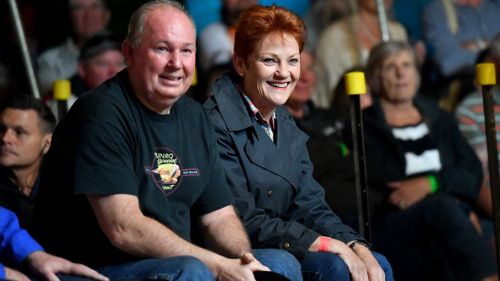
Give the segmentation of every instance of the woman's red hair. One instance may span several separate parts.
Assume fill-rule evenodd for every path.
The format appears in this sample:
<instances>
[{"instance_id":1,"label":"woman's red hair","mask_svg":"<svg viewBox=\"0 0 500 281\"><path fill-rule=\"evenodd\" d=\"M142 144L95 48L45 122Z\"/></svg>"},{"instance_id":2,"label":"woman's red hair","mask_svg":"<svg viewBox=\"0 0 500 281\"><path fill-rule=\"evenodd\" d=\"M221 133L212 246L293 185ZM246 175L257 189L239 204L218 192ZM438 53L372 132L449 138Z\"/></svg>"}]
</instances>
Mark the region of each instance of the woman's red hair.
<instances>
[{"instance_id":1,"label":"woman's red hair","mask_svg":"<svg viewBox=\"0 0 500 281\"><path fill-rule=\"evenodd\" d=\"M235 35L234 54L242 59L247 60L252 53L257 49L266 36L272 34L283 39L285 35L291 35L297 42L301 53L303 49L305 40L305 28L304 24L300 18L290 11L284 8L276 6L263 6L257 5L247 9L240 17Z\"/></svg>"}]
</instances>

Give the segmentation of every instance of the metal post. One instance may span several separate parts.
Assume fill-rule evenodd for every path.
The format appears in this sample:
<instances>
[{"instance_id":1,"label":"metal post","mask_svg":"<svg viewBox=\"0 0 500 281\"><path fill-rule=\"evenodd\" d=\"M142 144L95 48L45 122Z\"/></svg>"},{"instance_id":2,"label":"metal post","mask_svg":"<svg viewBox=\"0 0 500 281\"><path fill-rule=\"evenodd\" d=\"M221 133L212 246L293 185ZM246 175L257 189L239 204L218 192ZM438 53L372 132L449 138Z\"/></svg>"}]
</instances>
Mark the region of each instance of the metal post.
<instances>
[{"instance_id":1,"label":"metal post","mask_svg":"<svg viewBox=\"0 0 500 281\"><path fill-rule=\"evenodd\" d=\"M377 2L377 9L379 21L379 25L381 33L381 38L383 42L389 41L390 40L390 36L388 28L387 18L384 4L384 0L376 0Z\"/></svg>"},{"instance_id":2,"label":"metal post","mask_svg":"<svg viewBox=\"0 0 500 281\"><path fill-rule=\"evenodd\" d=\"M346 87L346 93L351 96L350 110L351 116L351 123L353 138L354 167L355 169L355 184L357 196L358 221L360 234L371 242L369 203L367 185L366 162L365 156L364 137L362 117L362 112L360 104L360 95L366 93L366 86L363 72L350 72L345 75Z\"/></svg>"},{"instance_id":3,"label":"metal post","mask_svg":"<svg viewBox=\"0 0 500 281\"><path fill-rule=\"evenodd\" d=\"M488 167L490 177L490 185L492 197L493 215L495 231L495 235L497 264L497 268L500 268L500 197L498 153L495 126L496 128L495 120L493 94L492 87L496 84L495 67L494 63L483 63L476 66L476 80L481 87L483 99L483 106L484 110L487 147Z\"/></svg>"},{"instance_id":4,"label":"metal post","mask_svg":"<svg viewBox=\"0 0 500 281\"><path fill-rule=\"evenodd\" d=\"M31 91L34 97L40 98L40 94L38 88L34 72L25 37L18 10L17 5L15 0L10 0L8 1L12 19L16 29L16 33L21 50L24 64L26 73L28 78Z\"/></svg>"}]
</instances>

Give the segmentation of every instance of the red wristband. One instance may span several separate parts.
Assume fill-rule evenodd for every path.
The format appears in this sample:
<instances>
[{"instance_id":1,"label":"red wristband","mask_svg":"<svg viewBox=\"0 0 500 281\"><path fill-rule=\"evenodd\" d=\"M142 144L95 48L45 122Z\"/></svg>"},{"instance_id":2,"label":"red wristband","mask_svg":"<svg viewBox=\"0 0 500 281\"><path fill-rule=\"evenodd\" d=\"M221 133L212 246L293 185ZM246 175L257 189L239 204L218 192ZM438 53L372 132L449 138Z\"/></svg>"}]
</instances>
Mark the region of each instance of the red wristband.
<instances>
[{"instance_id":1,"label":"red wristband","mask_svg":"<svg viewBox=\"0 0 500 281\"><path fill-rule=\"evenodd\" d=\"M321 252L327 252L329 248L329 243L331 239L332 238L321 236L319 242L319 246L318 251Z\"/></svg>"}]
</instances>

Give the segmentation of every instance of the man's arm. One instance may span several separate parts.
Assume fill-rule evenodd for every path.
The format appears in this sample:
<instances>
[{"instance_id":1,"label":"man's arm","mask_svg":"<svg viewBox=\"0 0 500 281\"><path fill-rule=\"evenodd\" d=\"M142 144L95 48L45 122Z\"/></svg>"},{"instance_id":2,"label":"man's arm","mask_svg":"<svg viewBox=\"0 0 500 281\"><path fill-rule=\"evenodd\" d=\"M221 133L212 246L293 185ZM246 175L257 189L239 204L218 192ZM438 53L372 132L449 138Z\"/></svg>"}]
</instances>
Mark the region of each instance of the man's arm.
<instances>
[{"instance_id":1,"label":"man's arm","mask_svg":"<svg viewBox=\"0 0 500 281\"><path fill-rule=\"evenodd\" d=\"M216 252L228 257L240 258L245 253L251 252L251 248L249 240L240 220L237 216L233 207L232 206L228 206L210 213L206 214L201 217L201 223L205 240L208 246Z\"/></svg>"},{"instance_id":2,"label":"man's arm","mask_svg":"<svg viewBox=\"0 0 500 281\"><path fill-rule=\"evenodd\" d=\"M101 228L113 245L121 250L136 256L154 258L160 258L186 255L196 257L206 264L214 274L218 280L226 280L242 278L246 280L253 280L252 269L253 264L246 263L242 260L238 259L229 259L192 244L180 237L168 228L157 221L143 215L139 207L137 196L122 194L102 196L89 195L88 198Z\"/></svg>"}]
</instances>

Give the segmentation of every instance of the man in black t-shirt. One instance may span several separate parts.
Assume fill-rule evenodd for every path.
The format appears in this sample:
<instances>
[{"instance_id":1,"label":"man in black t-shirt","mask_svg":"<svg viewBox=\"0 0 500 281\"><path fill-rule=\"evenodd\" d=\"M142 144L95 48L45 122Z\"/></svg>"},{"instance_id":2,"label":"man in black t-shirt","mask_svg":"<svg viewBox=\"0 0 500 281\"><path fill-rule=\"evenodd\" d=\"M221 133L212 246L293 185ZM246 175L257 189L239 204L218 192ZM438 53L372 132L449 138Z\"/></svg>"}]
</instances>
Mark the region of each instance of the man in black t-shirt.
<instances>
[{"instance_id":1,"label":"man in black t-shirt","mask_svg":"<svg viewBox=\"0 0 500 281\"><path fill-rule=\"evenodd\" d=\"M216 148L216 138L208 117L201 106L189 98L183 96L191 84L194 74L196 45L194 24L182 7L172 1L157 1L144 4L132 16L127 37L122 48L128 67L100 86L78 99L54 133L53 144L42 170L42 181L34 215L37 237L46 248L59 255L94 266L97 270L111 279L226 280L254 280L253 272L272 269L294 280L301 280L300 265L289 253L279 250L252 250L247 236L232 206L232 201ZM200 227L208 250L191 243L191 217Z\"/></svg>"}]
</instances>

